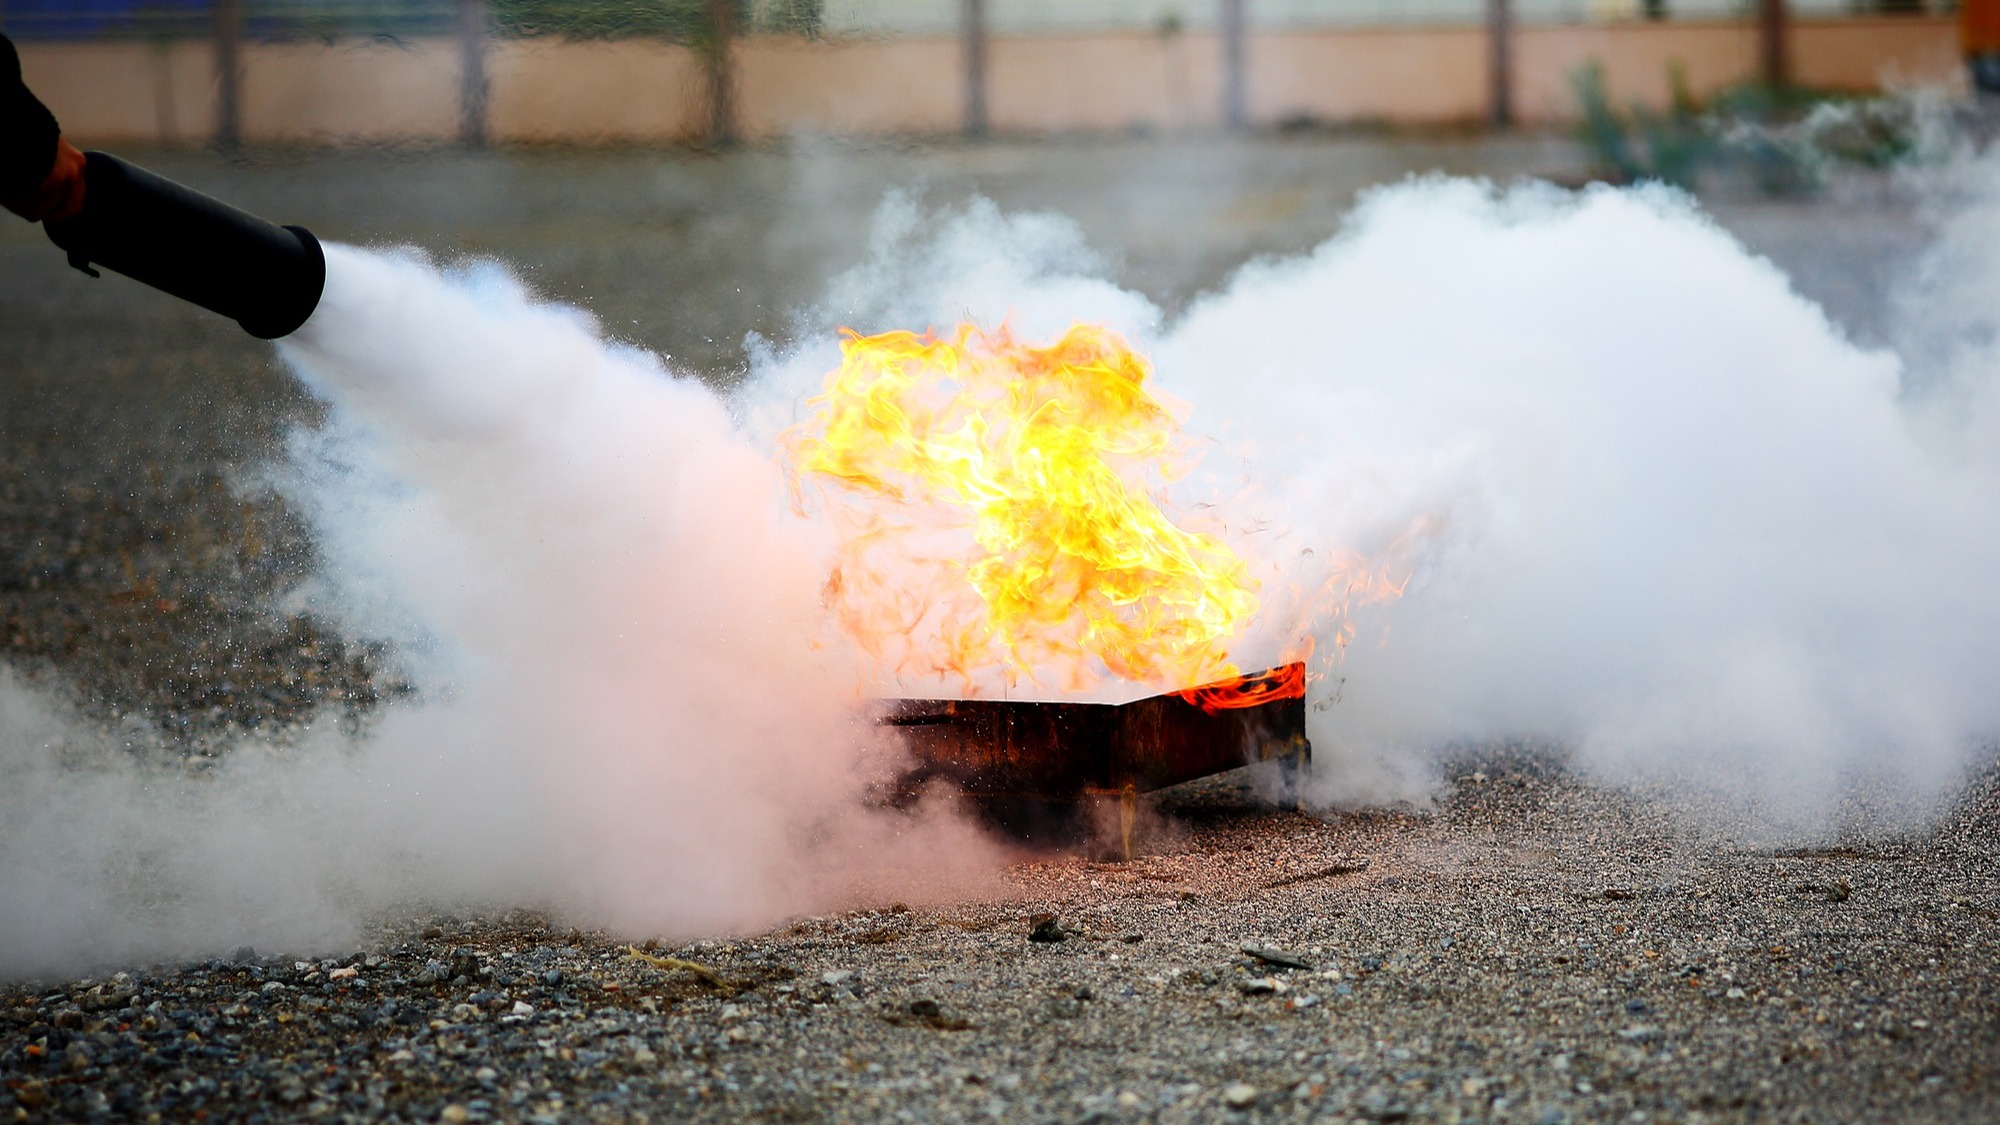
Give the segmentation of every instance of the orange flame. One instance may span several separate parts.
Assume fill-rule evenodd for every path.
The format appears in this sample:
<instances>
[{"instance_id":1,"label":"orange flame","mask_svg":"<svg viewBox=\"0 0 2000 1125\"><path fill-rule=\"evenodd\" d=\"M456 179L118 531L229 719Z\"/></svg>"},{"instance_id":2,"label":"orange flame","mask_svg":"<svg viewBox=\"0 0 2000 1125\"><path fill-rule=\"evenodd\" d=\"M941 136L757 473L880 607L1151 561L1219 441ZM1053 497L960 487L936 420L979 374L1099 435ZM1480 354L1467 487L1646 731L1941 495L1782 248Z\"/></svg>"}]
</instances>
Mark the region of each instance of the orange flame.
<instances>
[{"instance_id":1,"label":"orange flame","mask_svg":"<svg viewBox=\"0 0 2000 1125\"><path fill-rule=\"evenodd\" d=\"M1306 694L1308 678L1306 661L1298 660L1261 673L1233 676L1221 681L1173 693L1180 698L1212 714L1226 710L1245 709L1276 701L1300 698Z\"/></svg>"},{"instance_id":2,"label":"orange flame","mask_svg":"<svg viewBox=\"0 0 2000 1125\"><path fill-rule=\"evenodd\" d=\"M1257 611L1256 583L1244 563L1222 539L1178 526L1161 509L1161 495L1180 446L1178 419L1148 386L1149 364L1121 336L1101 326L1077 324L1048 346L1023 345L1009 333L962 325L948 338L899 330L866 337L843 329L842 362L828 377L813 416L784 435L796 482L822 481L843 542L826 594L844 628L895 671L972 675L996 666L1009 684L1064 668L1071 688L1085 687L1103 670L1124 680L1204 683L1237 675L1226 647Z\"/></svg>"},{"instance_id":3,"label":"orange flame","mask_svg":"<svg viewBox=\"0 0 2000 1125\"><path fill-rule=\"evenodd\" d=\"M1280 700L1304 697L1310 684L1327 679L1354 639L1356 630L1349 614L1358 607L1400 599L1413 576L1406 560L1416 541L1424 536L1429 528L1422 520L1387 546L1385 562L1375 563L1352 551L1337 551L1323 580L1313 592L1299 598L1298 642L1284 658L1288 662L1263 672L1236 676L1173 693L1209 713L1253 707ZM1315 625L1330 636L1331 646L1316 659Z\"/></svg>"}]
</instances>

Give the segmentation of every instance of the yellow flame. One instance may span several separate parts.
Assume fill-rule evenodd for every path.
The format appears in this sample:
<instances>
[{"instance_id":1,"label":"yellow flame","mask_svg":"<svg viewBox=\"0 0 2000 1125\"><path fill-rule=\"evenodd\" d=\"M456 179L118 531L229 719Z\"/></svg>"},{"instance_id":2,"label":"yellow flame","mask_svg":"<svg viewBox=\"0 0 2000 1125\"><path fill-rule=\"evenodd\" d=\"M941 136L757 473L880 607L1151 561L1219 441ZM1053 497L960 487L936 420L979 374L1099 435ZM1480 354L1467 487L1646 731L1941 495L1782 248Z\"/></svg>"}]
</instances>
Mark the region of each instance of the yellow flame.
<instances>
[{"instance_id":1,"label":"yellow flame","mask_svg":"<svg viewBox=\"0 0 2000 1125\"><path fill-rule=\"evenodd\" d=\"M843 330L841 365L829 375L812 416L785 436L796 481L824 483L842 531L841 553L826 592L843 625L867 649L901 671L971 674L996 666L1009 684L1064 668L1071 687L1087 686L1096 665L1123 680L1193 684L1236 674L1226 648L1257 610L1256 583L1245 564L1222 539L1178 526L1161 509L1161 495L1180 447L1178 419L1148 387L1149 365L1122 337L1102 326L1078 324L1046 347L1020 343L1009 333L962 325L948 338L902 331L866 336ZM914 647L897 647L921 631L926 639Z\"/></svg>"}]
</instances>

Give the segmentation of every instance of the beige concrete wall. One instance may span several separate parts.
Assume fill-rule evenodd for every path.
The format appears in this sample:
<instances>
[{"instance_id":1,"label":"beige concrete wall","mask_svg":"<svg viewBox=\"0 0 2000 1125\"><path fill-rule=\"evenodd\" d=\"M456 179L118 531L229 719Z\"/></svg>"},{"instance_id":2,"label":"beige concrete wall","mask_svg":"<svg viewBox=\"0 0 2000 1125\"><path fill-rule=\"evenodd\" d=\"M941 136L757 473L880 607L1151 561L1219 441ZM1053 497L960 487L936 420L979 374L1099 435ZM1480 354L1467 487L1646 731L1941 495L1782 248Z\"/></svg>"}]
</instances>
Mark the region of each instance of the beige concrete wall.
<instances>
[{"instance_id":1,"label":"beige concrete wall","mask_svg":"<svg viewBox=\"0 0 2000 1125\"><path fill-rule=\"evenodd\" d=\"M448 37L391 43L373 40L340 43L250 44L243 51L242 135L247 142L312 143L333 141L367 143L449 140L457 135L459 116L459 69L456 42Z\"/></svg>"},{"instance_id":2,"label":"beige concrete wall","mask_svg":"<svg viewBox=\"0 0 2000 1125\"><path fill-rule=\"evenodd\" d=\"M217 83L212 49L204 42L182 41L165 43L102 42L82 43L29 43L20 46L24 80L52 110L68 136L85 144L170 144L206 142L215 132Z\"/></svg>"},{"instance_id":3,"label":"beige concrete wall","mask_svg":"<svg viewBox=\"0 0 2000 1125\"><path fill-rule=\"evenodd\" d=\"M1212 34L1137 32L1003 38L991 42L988 100L992 125L1002 132L1206 128L1219 123L1222 81L1220 45ZM1476 27L1279 31L1250 38L1247 99L1253 119L1428 124L1478 118L1485 111L1486 44ZM702 61L689 49L654 41L584 42L529 40L496 43L491 56L489 132L496 141L542 143L676 143L706 136L708 117ZM813 41L763 37L742 42L736 61L740 129L750 139L795 133L934 134L957 130L963 110L959 47L953 38ZM244 136L265 142L442 141L455 136L458 118L458 53L449 38L408 43L252 44L244 48ZM88 143L201 143L214 132L216 85L211 48L199 41L23 45L24 73L73 136ZM1519 28L1516 44L1517 110L1525 121L1557 123L1576 115L1570 76L1596 59L1616 103L1666 104L1669 66L1680 65L1697 97L1755 77L1757 44L1747 23L1632 23ZM1794 26L1793 57L1798 80L1813 86L1867 91L1886 83L1961 82L1953 21L1934 17L1805 21Z\"/></svg>"},{"instance_id":4,"label":"beige concrete wall","mask_svg":"<svg viewBox=\"0 0 2000 1125\"><path fill-rule=\"evenodd\" d=\"M658 41L572 42L553 40L525 40L497 43L489 63L489 133L494 140L545 143L645 143L682 142L706 135L707 115L702 66L692 50Z\"/></svg>"},{"instance_id":5,"label":"beige concrete wall","mask_svg":"<svg viewBox=\"0 0 2000 1125\"><path fill-rule=\"evenodd\" d=\"M1758 41L1755 26L1741 23L1627 24L1592 26L1548 26L1522 29L1515 46L1515 108L1522 120L1534 122L1566 121L1575 118L1578 104L1572 84L1573 76L1594 61L1602 65L1607 92L1615 105L1644 104L1658 109L1670 104L1670 68L1679 65L1697 99L1754 78L1758 64Z\"/></svg>"},{"instance_id":6,"label":"beige concrete wall","mask_svg":"<svg viewBox=\"0 0 2000 1125\"><path fill-rule=\"evenodd\" d=\"M791 37L761 37L742 41L735 55L739 127L745 137L762 138L803 132L855 134L938 134L958 131L964 118L959 46L955 41L863 39L817 42Z\"/></svg>"},{"instance_id":7,"label":"beige concrete wall","mask_svg":"<svg viewBox=\"0 0 2000 1125\"><path fill-rule=\"evenodd\" d=\"M1173 129L1211 126L1219 122L1222 84L1220 44L1212 34L1135 32L994 39L990 42L988 103L991 125L998 131Z\"/></svg>"},{"instance_id":8,"label":"beige concrete wall","mask_svg":"<svg viewBox=\"0 0 2000 1125\"><path fill-rule=\"evenodd\" d=\"M1847 20L1837 24L1800 23L1796 25L1792 44L1795 79L1812 87L1861 91L1925 84L1958 86L1964 82L1964 63L1959 56L1956 18Z\"/></svg>"},{"instance_id":9,"label":"beige concrete wall","mask_svg":"<svg viewBox=\"0 0 2000 1125\"><path fill-rule=\"evenodd\" d=\"M1753 25L1742 23L1649 23L1521 28L1516 44L1517 108L1524 121L1570 121L1577 111L1570 77L1594 59L1602 64L1608 92L1616 104L1666 105L1670 96L1669 67L1679 64L1697 100L1755 78L1758 72L1758 37ZM1913 83L1956 85L1961 82L1955 19L1897 17L1795 22L1790 52L1796 81L1813 88L1865 91Z\"/></svg>"},{"instance_id":10,"label":"beige concrete wall","mask_svg":"<svg viewBox=\"0 0 2000 1125\"><path fill-rule=\"evenodd\" d=\"M1426 124L1474 119L1485 114L1487 37L1477 28L1454 27L1423 30L1383 29L1310 31L1252 36L1248 46L1247 109L1254 120L1272 122L1300 119L1337 122L1378 121L1405 124Z\"/></svg>"}]
</instances>

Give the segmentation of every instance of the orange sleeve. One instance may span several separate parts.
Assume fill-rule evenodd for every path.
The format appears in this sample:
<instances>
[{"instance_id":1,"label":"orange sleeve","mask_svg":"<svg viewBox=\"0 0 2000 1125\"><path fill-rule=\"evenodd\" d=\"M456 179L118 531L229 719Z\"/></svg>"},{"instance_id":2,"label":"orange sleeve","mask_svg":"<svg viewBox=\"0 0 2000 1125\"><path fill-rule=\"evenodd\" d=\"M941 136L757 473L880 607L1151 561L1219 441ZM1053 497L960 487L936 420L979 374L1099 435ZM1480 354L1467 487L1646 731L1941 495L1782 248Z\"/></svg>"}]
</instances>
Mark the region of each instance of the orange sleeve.
<instances>
[{"instance_id":1,"label":"orange sleeve","mask_svg":"<svg viewBox=\"0 0 2000 1125\"><path fill-rule=\"evenodd\" d=\"M1960 0L1960 36L1962 51L1967 56L2000 52L2000 0Z\"/></svg>"}]
</instances>

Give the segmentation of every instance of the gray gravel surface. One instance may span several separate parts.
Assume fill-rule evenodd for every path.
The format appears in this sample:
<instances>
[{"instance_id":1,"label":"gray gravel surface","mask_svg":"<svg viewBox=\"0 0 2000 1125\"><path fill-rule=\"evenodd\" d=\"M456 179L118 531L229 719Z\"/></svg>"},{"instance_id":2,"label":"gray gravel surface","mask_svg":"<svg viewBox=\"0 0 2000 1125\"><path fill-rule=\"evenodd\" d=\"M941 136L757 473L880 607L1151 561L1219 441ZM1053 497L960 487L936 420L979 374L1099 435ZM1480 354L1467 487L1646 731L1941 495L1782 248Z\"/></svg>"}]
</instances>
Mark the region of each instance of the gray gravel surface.
<instances>
[{"instance_id":1,"label":"gray gravel surface","mask_svg":"<svg viewBox=\"0 0 2000 1125\"><path fill-rule=\"evenodd\" d=\"M0 983L0 1115L41 1120L1196 1120L1271 1117L1372 1120L1992 1120L1999 1117L1994 773L1981 773L1941 822L1896 832L1859 823L1835 841L1775 849L1671 798L1629 794L1571 774L1558 756L1493 748L1464 757L1435 810L1319 818L1261 808L1233 778L1161 796L1141 857L1125 864L1025 856L990 900L805 919L783 931L642 953L547 917L387 918L374 941L327 961L258 954L186 965L108 966L91 979ZM582 301L615 330L720 383L735 377L744 332L786 333L791 312L861 253L869 213L887 186L917 184L944 201L979 189L1010 207L1052 207L1076 217L1122 278L1172 308L1253 254L1301 249L1329 233L1359 187L1425 169L1574 177L1583 161L1562 142L1294 138L1201 145L1141 141L736 154L269 154L235 165L187 154L139 154L170 174L331 237L505 256L550 294ZM288 609L286 596L316 564L306 528L255 482L288 431L318 411L262 347L227 325L125 282L73 276L33 230L0 228L0 647L8 666L157 733L157 745L198 762L242 728L277 726L333 703L361 722L381 698L407 692L389 654ZM1865 338L1882 330L1881 288L1922 243L1906 213L1866 202L1725 203L1720 214Z\"/></svg>"},{"instance_id":2,"label":"gray gravel surface","mask_svg":"<svg viewBox=\"0 0 2000 1125\"><path fill-rule=\"evenodd\" d=\"M1095 1121L1263 1119L1394 1121L1992 1120L2000 1111L2000 1000L1991 987L2000 946L1995 774L1983 774L1944 823L1917 833L1851 836L1832 846L1777 850L1742 845L1673 807L1580 782L1551 757L1495 751L1473 757L1434 812L1313 817L1264 809L1227 777L1164 796L1148 852L1127 863L1024 856L995 900L807 918L776 933L640 950L531 916L401 921L347 956L309 962L256 955L0 989L0 1068L21 1120L605 1120L970 1120ZM1061 941L1030 940L1040 914L1053 914Z\"/></svg>"}]
</instances>

